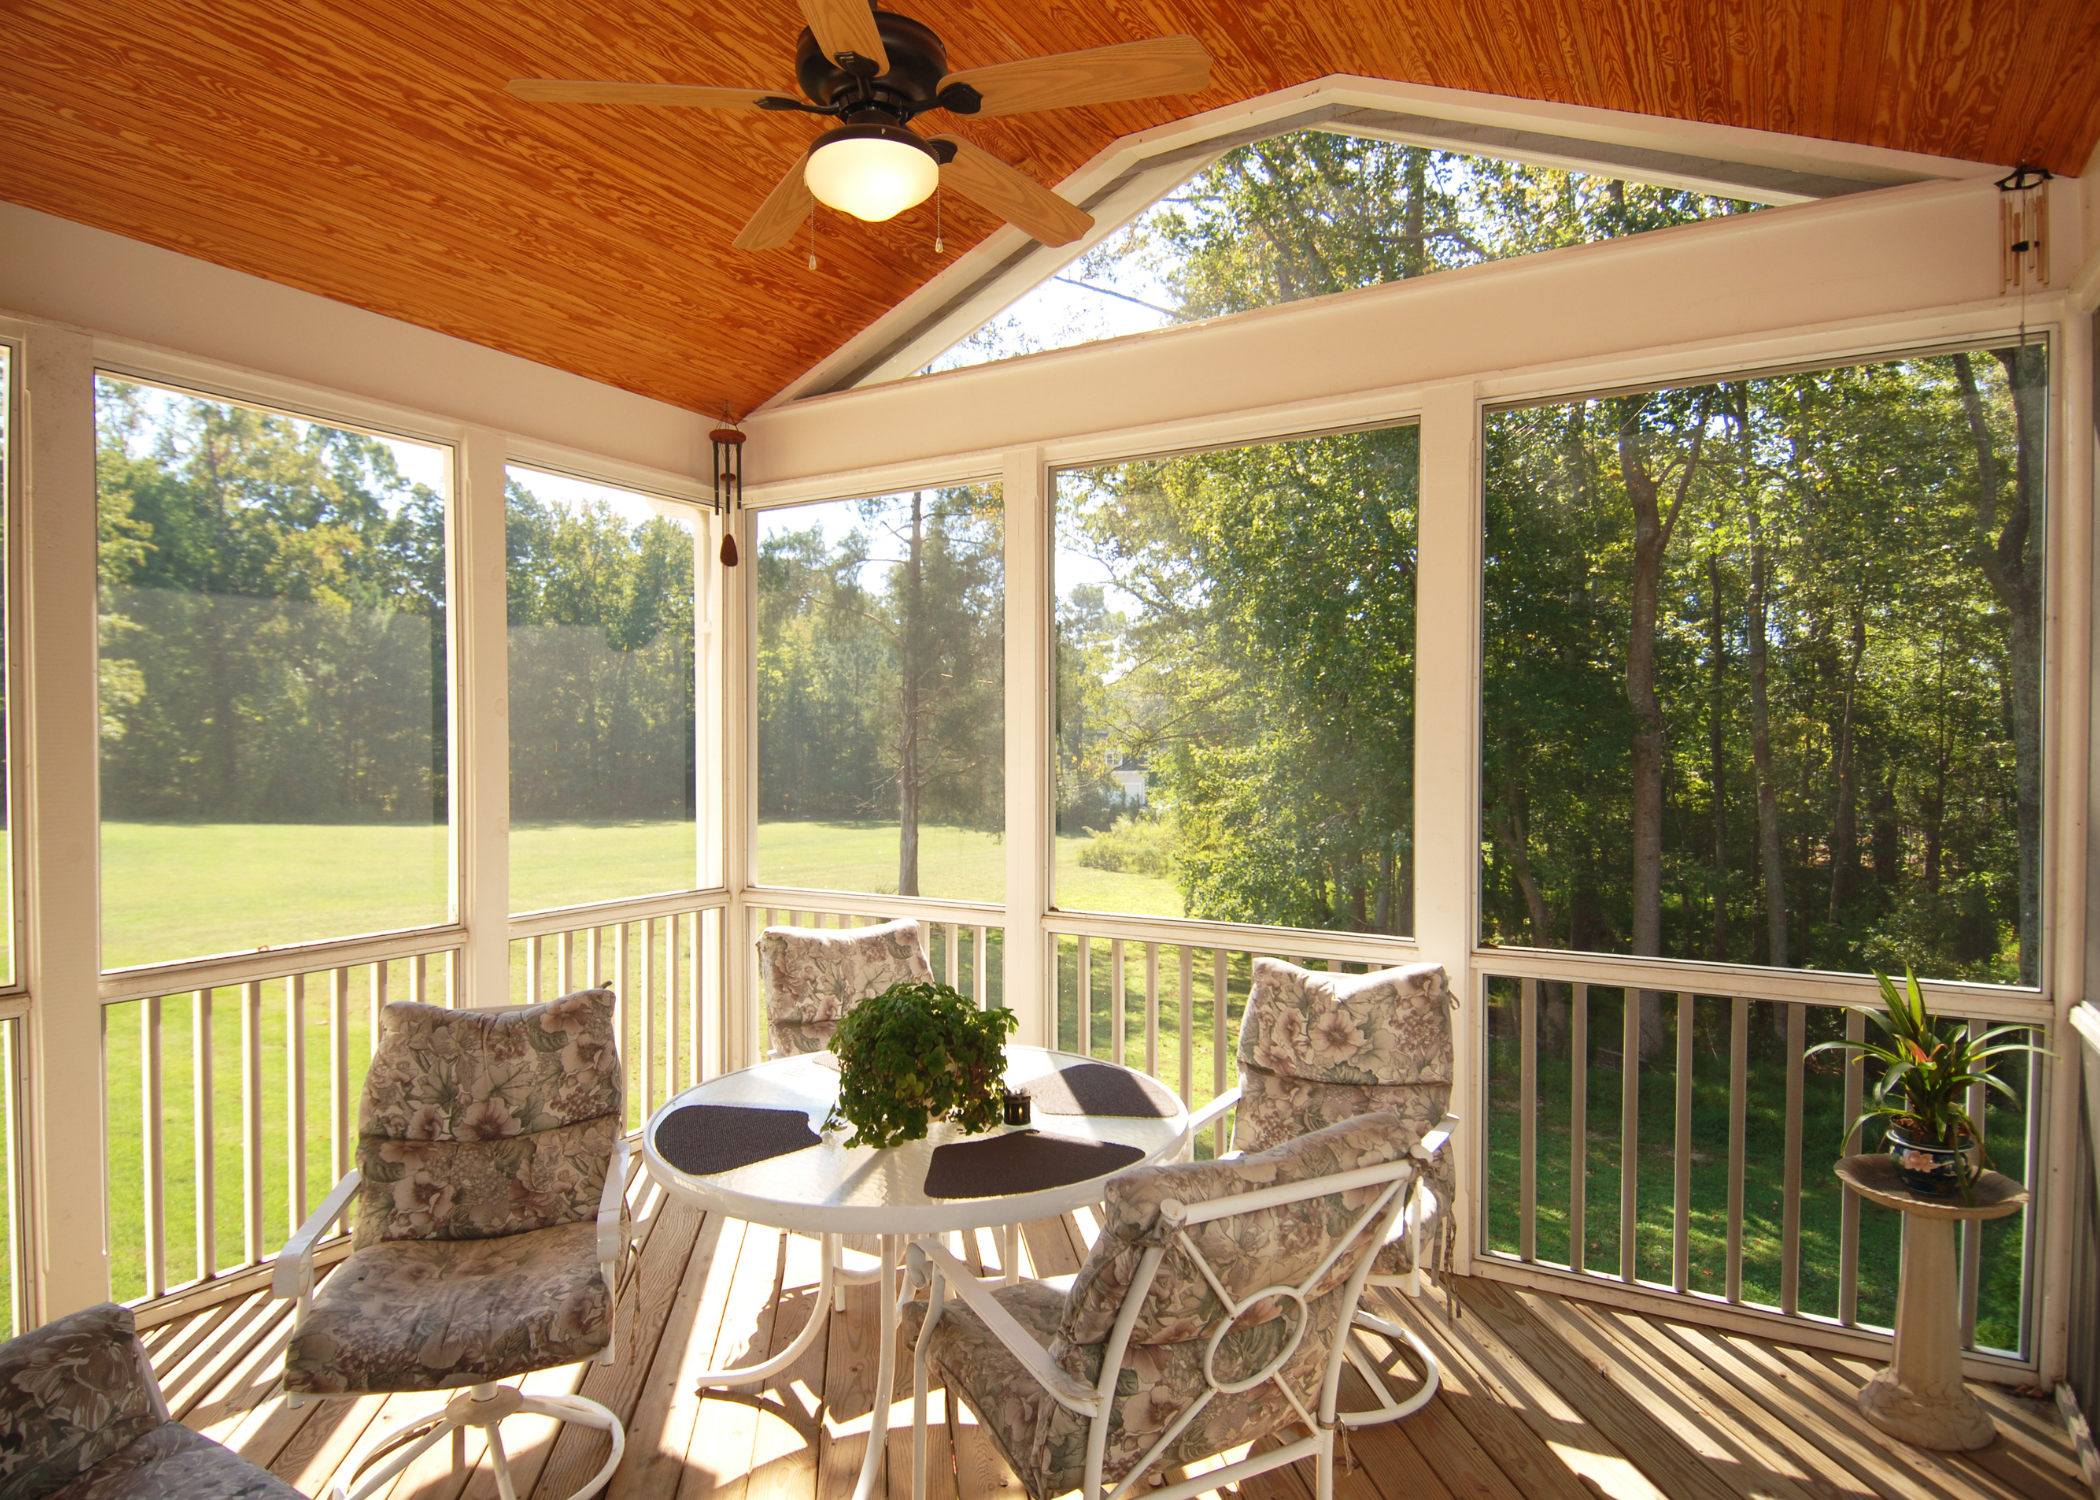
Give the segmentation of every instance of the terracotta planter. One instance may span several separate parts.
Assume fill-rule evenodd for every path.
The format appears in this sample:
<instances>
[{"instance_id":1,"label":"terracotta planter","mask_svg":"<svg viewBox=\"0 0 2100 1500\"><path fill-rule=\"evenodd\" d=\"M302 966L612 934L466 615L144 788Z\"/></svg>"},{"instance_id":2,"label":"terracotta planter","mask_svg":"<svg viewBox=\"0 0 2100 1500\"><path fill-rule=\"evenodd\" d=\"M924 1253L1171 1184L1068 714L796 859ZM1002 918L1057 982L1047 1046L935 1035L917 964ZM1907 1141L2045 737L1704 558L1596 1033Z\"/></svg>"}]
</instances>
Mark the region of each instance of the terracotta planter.
<instances>
[{"instance_id":1,"label":"terracotta planter","mask_svg":"<svg viewBox=\"0 0 2100 1500\"><path fill-rule=\"evenodd\" d=\"M1959 1146L1943 1146L1927 1141L1907 1124L1894 1124L1888 1131L1888 1153L1897 1166L1907 1187L1919 1193L1948 1198L1959 1193L1965 1181L1974 1181L1981 1170L1981 1144L1969 1139Z\"/></svg>"}]
</instances>

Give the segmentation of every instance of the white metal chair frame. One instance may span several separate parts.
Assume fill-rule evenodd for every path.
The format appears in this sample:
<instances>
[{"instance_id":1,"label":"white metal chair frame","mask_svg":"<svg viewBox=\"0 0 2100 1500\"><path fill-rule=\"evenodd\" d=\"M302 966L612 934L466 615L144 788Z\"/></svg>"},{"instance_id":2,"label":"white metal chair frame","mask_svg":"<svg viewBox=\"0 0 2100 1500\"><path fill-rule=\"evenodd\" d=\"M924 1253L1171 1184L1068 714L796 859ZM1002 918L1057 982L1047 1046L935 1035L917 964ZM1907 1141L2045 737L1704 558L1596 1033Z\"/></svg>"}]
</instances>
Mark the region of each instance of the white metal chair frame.
<instances>
[{"instance_id":1,"label":"white metal chair frame","mask_svg":"<svg viewBox=\"0 0 2100 1500\"><path fill-rule=\"evenodd\" d=\"M579 1395L526 1395L511 1387L488 1381L463 1390L439 1410L408 1422L369 1444L348 1467L350 1489L340 1477L332 1486L332 1500L366 1500L384 1490L410 1464L453 1431L469 1427L483 1428L500 1500L518 1500L498 1428L504 1419L521 1412L608 1431L613 1448L604 1465L568 1500L588 1500L607 1484L624 1456L625 1434L621 1422L608 1407ZM361 1172L353 1167L278 1254L273 1277L273 1296L296 1301L294 1332L303 1325L312 1308L315 1246L331 1224L343 1218L361 1182ZM622 1137L613 1147L596 1217L598 1259L608 1293L615 1301L615 1338L591 1362L609 1367L615 1360L619 1274L626 1246L622 1223L630 1142ZM306 1400L355 1399L371 1392L288 1394L287 1405L295 1409Z\"/></svg>"},{"instance_id":2,"label":"white metal chair frame","mask_svg":"<svg viewBox=\"0 0 2100 1500\"><path fill-rule=\"evenodd\" d=\"M1125 1500L1142 1488L1149 1500L1185 1500L1311 1456L1317 1467L1316 1500L1333 1500L1335 1432L1345 1421L1336 1411L1341 1367L1350 1341L1345 1321L1326 1360L1315 1414L1279 1376L1308 1332L1311 1294L1332 1267L1370 1232L1373 1242L1340 1293L1353 1315L1374 1260L1419 1170L1411 1157L1387 1163L1189 1204L1168 1198L1160 1203L1161 1242L1145 1249L1106 1343L1100 1376L1091 1388L1052 1362L1047 1352L956 1256L937 1244L921 1241L910 1252L911 1281L927 1284L929 1304L914 1352L913 1500L926 1500L926 1423L930 1340L951 1287L1047 1394L1067 1409L1090 1420L1082 1493L1084 1500L1103 1500L1102 1473L1116 1391L1132 1333L1171 1240L1204 1276L1225 1311L1204 1350L1205 1389L1156 1440L1106 1500ZM1301 1285L1271 1285L1234 1299L1186 1233L1193 1225L1381 1184L1382 1188ZM1147 1475L1215 1396L1244 1393L1272 1380L1308 1436L1172 1485L1147 1488ZM1254 1375L1235 1382L1219 1381L1212 1366L1218 1347L1247 1309L1271 1297L1295 1304L1295 1328L1282 1351Z\"/></svg>"},{"instance_id":3,"label":"white metal chair frame","mask_svg":"<svg viewBox=\"0 0 2100 1500\"><path fill-rule=\"evenodd\" d=\"M1346 1354L1378 1401L1376 1406L1340 1414L1341 1425L1353 1429L1398 1420L1414 1413L1434 1397L1440 1385L1440 1365L1433 1351L1416 1333L1360 1308L1354 1310ZM1414 1299L1421 1294L1422 1222L1429 1214L1419 1211L1424 1194L1434 1203L1434 1189L1425 1182L1428 1161L1447 1144L1459 1120L1448 1111L1410 1154L1424 1166L1409 1186L1400 1212L1410 1251L1410 1269L1400 1276L1370 1272L1366 1285L1395 1289ZM1357 1336L1357 1331L1373 1332L1397 1348L1403 1344L1412 1349L1426 1371L1417 1388L1404 1399L1394 1399L1389 1386L1378 1372L1376 1358ZM1189 1139L1192 1145L1200 1133L1238 1103L1242 1092L1237 1084L1191 1115ZM1227 1159L1240 1153L1230 1152L1218 1159Z\"/></svg>"}]
</instances>

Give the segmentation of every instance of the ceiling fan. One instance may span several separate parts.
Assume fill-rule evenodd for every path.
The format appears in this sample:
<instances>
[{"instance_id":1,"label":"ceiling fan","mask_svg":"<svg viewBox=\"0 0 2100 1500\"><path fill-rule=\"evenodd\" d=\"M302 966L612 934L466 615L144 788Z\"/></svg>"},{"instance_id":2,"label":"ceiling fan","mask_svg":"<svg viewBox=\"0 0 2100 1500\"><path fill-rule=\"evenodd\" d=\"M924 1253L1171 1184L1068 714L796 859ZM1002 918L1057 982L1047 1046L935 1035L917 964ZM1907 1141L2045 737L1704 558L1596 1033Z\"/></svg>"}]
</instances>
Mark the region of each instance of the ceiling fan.
<instances>
[{"instance_id":1,"label":"ceiling fan","mask_svg":"<svg viewBox=\"0 0 2100 1500\"><path fill-rule=\"evenodd\" d=\"M733 242L737 249L759 251L785 245L813 211L813 200L873 223L891 218L944 186L996 213L1045 245L1069 244L1092 227L1092 217L991 153L951 135L921 136L908 127L916 116L937 109L964 116L988 117L1202 90L1209 86L1210 57L1196 38L1180 34L949 73L944 44L930 26L874 7L871 0L798 0L809 27L799 37L794 68L804 98L762 89L636 83L517 79L506 85L511 94L530 101L745 109L812 114L835 120L766 198Z\"/></svg>"}]
</instances>

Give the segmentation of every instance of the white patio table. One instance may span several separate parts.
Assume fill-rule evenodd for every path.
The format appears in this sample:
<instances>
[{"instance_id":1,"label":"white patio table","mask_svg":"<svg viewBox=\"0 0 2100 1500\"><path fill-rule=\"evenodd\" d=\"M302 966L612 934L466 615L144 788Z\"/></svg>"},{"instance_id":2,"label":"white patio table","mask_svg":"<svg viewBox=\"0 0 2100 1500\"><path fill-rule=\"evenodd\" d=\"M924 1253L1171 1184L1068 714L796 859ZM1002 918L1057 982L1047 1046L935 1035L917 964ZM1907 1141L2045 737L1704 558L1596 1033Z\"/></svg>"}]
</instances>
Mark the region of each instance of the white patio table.
<instances>
[{"instance_id":1,"label":"white patio table","mask_svg":"<svg viewBox=\"0 0 2100 1500\"><path fill-rule=\"evenodd\" d=\"M695 1104L803 1111L818 1133L835 1101L840 1077L828 1053L776 1059L707 1081L668 1100L651 1118L642 1135L646 1168L666 1193L706 1210L775 1228L818 1234L824 1238L820 1287L808 1322L788 1349L758 1365L703 1372L701 1387L753 1385L790 1367L814 1339L833 1296L839 1236L862 1233L881 1237L881 1336L869 1441L854 1500L871 1500L881 1475L895 1363L899 1268L907 1241L958 1231L1014 1226L1101 1202L1105 1181L1117 1169L1175 1158L1188 1135L1188 1114L1177 1099L1169 1116L1036 1113L1032 1128L1060 1136L1130 1146L1142 1157L1087 1179L1035 1191L994 1197L934 1198L923 1189L937 1147L1012 1133L1018 1126L966 1137L948 1122L936 1122L926 1139L885 1150L844 1147L851 1130L824 1132L818 1144L706 1176L675 1167L658 1149L658 1127L676 1111ZM1005 1049L1007 1086L1025 1089L1058 1069L1100 1060L1011 1044ZM1012 1236L1008 1236L1007 1272L1013 1271Z\"/></svg>"}]
</instances>

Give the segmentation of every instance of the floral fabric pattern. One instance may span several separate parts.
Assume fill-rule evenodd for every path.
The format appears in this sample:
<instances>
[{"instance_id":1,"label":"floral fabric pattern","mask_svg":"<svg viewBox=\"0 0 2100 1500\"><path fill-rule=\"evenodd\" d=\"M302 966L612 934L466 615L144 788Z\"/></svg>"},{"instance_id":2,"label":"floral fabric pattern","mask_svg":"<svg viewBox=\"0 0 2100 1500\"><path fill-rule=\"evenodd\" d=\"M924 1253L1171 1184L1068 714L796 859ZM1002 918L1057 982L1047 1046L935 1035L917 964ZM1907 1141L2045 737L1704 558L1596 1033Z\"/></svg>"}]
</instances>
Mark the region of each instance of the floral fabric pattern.
<instances>
[{"instance_id":1,"label":"floral fabric pattern","mask_svg":"<svg viewBox=\"0 0 2100 1500\"><path fill-rule=\"evenodd\" d=\"M824 1050L838 1022L854 1005L900 983L932 981L932 971L921 946L917 922L907 919L855 929L812 929L786 926L768 927L756 944L775 1056Z\"/></svg>"},{"instance_id":2,"label":"floral fabric pattern","mask_svg":"<svg viewBox=\"0 0 2100 1500\"><path fill-rule=\"evenodd\" d=\"M611 990L583 990L534 1006L455 1010L409 1002L389 1003L382 1013L382 1036L365 1083L360 1106L359 1137L432 1141L481 1141L530 1133L622 1112L624 1084L613 1027L615 998Z\"/></svg>"},{"instance_id":3,"label":"floral fabric pattern","mask_svg":"<svg viewBox=\"0 0 2100 1500\"><path fill-rule=\"evenodd\" d=\"M486 1140L359 1140L356 1161L362 1175L353 1243L358 1249L394 1239L462 1240L522 1233L595 1217L620 1121L611 1113L581 1123Z\"/></svg>"},{"instance_id":4,"label":"floral fabric pattern","mask_svg":"<svg viewBox=\"0 0 2100 1500\"><path fill-rule=\"evenodd\" d=\"M1348 1121L1259 1156L1131 1170L1110 1180L1104 1228L1067 1297L1042 1283L1024 1283L992 1293L1065 1372L1092 1386L1100 1379L1106 1341L1145 1245L1159 1243L1159 1203L1170 1196L1189 1204L1396 1159L1412 1144L1409 1131L1392 1115L1371 1115ZM1204 1355L1223 1309L1201 1272L1179 1250L1170 1250L1160 1264L1117 1379L1102 1469L1106 1485L1118 1483L1206 1390ZM948 1384L967 1400L1032 1497L1049 1500L1082 1484L1090 1423L1050 1398L967 1306L951 1299L933 1333L928 1352ZM1302 1282L1333 1249L1374 1195L1333 1194L1194 1227L1189 1236L1236 1299L1270 1285ZM1239 1394L1214 1396L1169 1448L1162 1463L1184 1463L1253 1441L1293 1417L1288 1402L1267 1381ZM1306 1331L1277 1376L1309 1407L1316 1406L1322 1377L1346 1312L1345 1284L1371 1248L1367 1236L1321 1278L1305 1314ZM1298 1331L1295 1304L1274 1298L1249 1307L1219 1342L1212 1370L1224 1385L1253 1376L1284 1352ZM915 1340L926 1309L916 1304L905 1308L906 1337Z\"/></svg>"},{"instance_id":5,"label":"floral fabric pattern","mask_svg":"<svg viewBox=\"0 0 2100 1500\"><path fill-rule=\"evenodd\" d=\"M1239 1039L1238 1060L1287 1077L1338 1084L1391 1085L1407 1083L1452 1085L1454 1064L1449 1014L1453 1004L1443 966L1422 964L1358 975L1313 972L1274 958L1255 958L1252 967L1252 988Z\"/></svg>"},{"instance_id":6,"label":"floral fabric pattern","mask_svg":"<svg viewBox=\"0 0 2100 1500\"><path fill-rule=\"evenodd\" d=\"M172 1420L119 1451L52 1495L51 1500L253 1500L304 1500L294 1488L223 1446Z\"/></svg>"},{"instance_id":7,"label":"floral fabric pattern","mask_svg":"<svg viewBox=\"0 0 2100 1500\"><path fill-rule=\"evenodd\" d=\"M538 1231L467 1241L398 1240L355 1251L321 1283L308 1318L293 1334L285 1358L285 1389L292 1393L325 1395L453 1389L578 1361L604 1350L613 1333L613 1301L598 1259L595 1222L583 1220Z\"/></svg>"},{"instance_id":8,"label":"floral fabric pattern","mask_svg":"<svg viewBox=\"0 0 2100 1500\"><path fill-rule=\"evenodd\" d=\"M1070 1345L1097 1344L1106 1341L1147 1247L1163 1242L1158 1205L1168 1197L1191 1204L1393 1161L1405 1154L1411 1141L1403 1123L1392 1115L1368 1115L1284 1143L1269 1151L1214 1161L1134 1168L1108 1180L1101 1231L1073 1282L1061 1334ZM1367 1188L1210 1221L1187 1230L1193 1244L1235 1300L1270 1285L1300 1283L1348 1230L1379 1190ZM1172 1344L1207 1338L1223 1314L1223 1306L1202 1273L1177 1246L1165 1256L1132 1330L1132 1345ZM1238 1318L1236 1332L1279 1317L1284 1307L1273 1299L1250 1308ZM1311 1292L1317 1298L1347 1280L1355 1262L1344 1255Z\"/></svg>"},{"instance_id":9,"label":"floral fabric pattern","mask_svg":"<svg viewBox=\"0 0 2100 1500\"><path fill-rule=\"evenodd\" d=\"M64 1317L0 1346L0 1500L39 1500L168 1421L146 1368L130 1310L105 1303Z\"/></svg>"}]
</instances>

